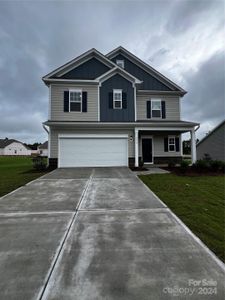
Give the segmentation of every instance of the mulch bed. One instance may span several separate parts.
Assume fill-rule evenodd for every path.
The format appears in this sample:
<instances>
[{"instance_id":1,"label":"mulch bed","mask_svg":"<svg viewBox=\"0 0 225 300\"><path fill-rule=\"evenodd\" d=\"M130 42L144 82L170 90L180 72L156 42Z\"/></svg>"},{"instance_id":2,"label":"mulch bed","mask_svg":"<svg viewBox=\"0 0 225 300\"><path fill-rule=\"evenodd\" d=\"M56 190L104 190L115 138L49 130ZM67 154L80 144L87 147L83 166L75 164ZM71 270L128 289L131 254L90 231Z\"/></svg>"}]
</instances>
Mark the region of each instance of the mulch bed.
<instances>
[{"instance_id":1,"label":"mulch bed","mask_svg":"<svg viewBox=\"0 0 225 300\"><path fill-rule=\"evenodd\" d=\"M131 167L129 168L133 171L148 171L148 169L144 167Z\"/></svg>"}]
</instances>

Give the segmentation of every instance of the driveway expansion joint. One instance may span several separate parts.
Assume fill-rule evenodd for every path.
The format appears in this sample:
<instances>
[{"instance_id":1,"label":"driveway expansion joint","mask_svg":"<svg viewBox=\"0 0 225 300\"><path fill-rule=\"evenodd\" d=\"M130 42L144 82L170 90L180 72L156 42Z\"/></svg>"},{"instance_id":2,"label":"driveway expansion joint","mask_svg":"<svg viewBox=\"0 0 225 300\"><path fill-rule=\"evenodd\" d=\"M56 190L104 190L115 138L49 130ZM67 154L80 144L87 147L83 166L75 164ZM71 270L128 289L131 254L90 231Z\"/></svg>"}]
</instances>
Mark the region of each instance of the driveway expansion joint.
<instances>
[{"instance_id":1,"label":"driveway expansion joint","mask_svg":"<svg viewBox=\"0 0 225 300\"><path fill-rule=\"evenodd\" d=\"M60 255L63 251L65 244L67 240L70 235L73 224L75 223L78 212L83 200L85 197L88 189L92 180L94 172L94 170L93 170L88 180L82 193L79 201L70 221L66 231L63 237L57 250L50 268L47 275L45 279L45 282L39 293L37 298L38 300L42 300L45 295L45 290L46 292L47 287L55 268L58 261L60 257Z\"/></svg>"}]
</instances>

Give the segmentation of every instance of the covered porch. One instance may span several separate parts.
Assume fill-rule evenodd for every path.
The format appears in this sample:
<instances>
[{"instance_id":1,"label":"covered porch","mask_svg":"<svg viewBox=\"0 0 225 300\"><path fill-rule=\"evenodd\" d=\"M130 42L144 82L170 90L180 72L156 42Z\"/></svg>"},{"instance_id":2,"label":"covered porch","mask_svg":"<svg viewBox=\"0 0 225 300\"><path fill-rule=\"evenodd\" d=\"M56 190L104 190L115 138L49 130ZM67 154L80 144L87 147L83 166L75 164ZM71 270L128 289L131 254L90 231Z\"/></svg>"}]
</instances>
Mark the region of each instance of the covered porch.
<instances>
[{"instance_id":1,"label":"covered porch","mask_svg":"<svg viewBox=\"0 0 225 300\"><path fill-rule=\"evenodd\" d=\"M182 134L189 132L191 139L191 159L193 164L196 160L196 138L195 133L199 126L198 124L194 123L180 121L166 126L163 126L162 122L157 124L145 124L145 126L136 126L134 129L134 144L135 167L139 167L140 160L145 164L161 164L168 163L168 161L172 160L178 163L182 160L183 155L182 138Z\"/></svg>"}]
</instances>

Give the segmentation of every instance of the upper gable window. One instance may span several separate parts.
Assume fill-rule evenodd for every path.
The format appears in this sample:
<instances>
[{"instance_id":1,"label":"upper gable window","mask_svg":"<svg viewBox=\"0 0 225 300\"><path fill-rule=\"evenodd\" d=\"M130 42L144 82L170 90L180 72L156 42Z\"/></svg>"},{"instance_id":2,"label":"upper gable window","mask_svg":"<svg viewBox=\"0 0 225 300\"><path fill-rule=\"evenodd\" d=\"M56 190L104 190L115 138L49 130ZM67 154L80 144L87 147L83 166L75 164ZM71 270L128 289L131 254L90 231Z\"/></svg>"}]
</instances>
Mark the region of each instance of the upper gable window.
<instances>
[{"instance_id":1,"label":"upper gable window","mask_svg":"<svg viewBox=\"0 0 225 300\"><path fill-rule=\"evenodd\" d=\"M116 60L116 64L120 67L124 69L124 60Z\"/></svg>"},{"instance_id":2,"label":"upper gable window","mask_svg":"<svg viewBox=\"0 0 225 300\"><path fill-rule=\"evenodd\" d=\"M114 89L113 92L113 108L116 109L122 109L122 90Z\"/></svg>"},{"instance_id":3,"label":"upper gable window","mask_svg":"<svg viewBox=\"0 0 225 300\"><path fill-rule=\"evenodd\" d=\"M161 100L159 99L155 99L151 101L151 105L152 117L155 118L161 118L162 116L162 107Z\"/></svg>"},{"instance_id":4,"label":"upper gable window","mask_svg":"<svg viewBox=\"0 0 225 300\"><path fill-rule=\"evenodd\" d=\"M81 112L82 110L82 91L80 90L70 90L69 93L69 111L72 112Z\"/></svg>"}]
</instances>

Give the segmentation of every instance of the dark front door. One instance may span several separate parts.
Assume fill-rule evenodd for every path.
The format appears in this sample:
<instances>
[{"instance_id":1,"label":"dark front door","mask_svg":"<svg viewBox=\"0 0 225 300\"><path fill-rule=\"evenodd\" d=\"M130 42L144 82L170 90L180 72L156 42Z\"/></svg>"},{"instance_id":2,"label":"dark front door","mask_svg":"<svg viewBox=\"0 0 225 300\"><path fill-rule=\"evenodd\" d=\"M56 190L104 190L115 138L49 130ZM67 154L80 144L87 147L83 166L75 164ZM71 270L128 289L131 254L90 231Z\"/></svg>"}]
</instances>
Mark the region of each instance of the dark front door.
<instances>
[{"instance_id":1,"label":"dark front door","mask_svg":"<svg viewBox=\"0 0 225 300\"><path fill-rule=\"evenodd\" d=\"M148 162L151 163L152 161L152 139L150 138L144 138L146 139L142 139L142 152L143 160L144 162Z\"/></svg>"}]
</instances>

